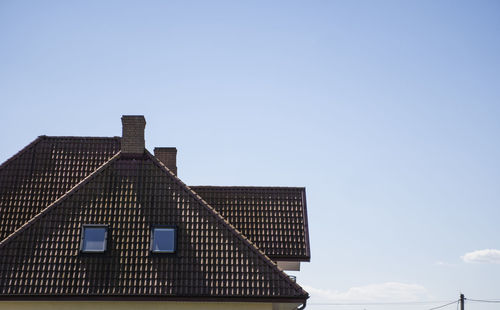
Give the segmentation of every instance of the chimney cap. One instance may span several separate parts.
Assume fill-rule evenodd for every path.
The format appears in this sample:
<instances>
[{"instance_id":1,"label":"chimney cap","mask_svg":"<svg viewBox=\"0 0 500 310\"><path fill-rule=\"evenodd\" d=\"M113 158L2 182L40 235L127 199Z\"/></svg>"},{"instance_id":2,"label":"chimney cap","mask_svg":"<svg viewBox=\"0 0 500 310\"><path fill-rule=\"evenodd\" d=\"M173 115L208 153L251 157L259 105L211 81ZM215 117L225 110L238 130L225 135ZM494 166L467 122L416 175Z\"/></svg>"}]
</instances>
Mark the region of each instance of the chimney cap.
<instances>
[{"instance_id":1,"label":"chimney cap","mask_svg":"<svg viewBox=\"0 0 500 310\"><path fill-rule=\"evenodd\" d=\"M144 121L144 123L146 122L145 119L144 115L122 115L121 120L122 118L122 121L127 120L142 121L140 120Z\"/></svg>"}]
</instances>

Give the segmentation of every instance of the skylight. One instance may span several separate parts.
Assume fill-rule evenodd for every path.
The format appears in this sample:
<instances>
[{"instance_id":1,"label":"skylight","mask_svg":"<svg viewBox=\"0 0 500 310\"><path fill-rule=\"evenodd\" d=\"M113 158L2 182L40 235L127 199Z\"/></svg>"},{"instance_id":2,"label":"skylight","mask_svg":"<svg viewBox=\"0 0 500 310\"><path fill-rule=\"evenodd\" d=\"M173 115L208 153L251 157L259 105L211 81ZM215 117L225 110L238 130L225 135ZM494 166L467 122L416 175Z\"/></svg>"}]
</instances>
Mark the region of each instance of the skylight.
<instances>
[{"instance_id":1,"label":"skylight","mask_svg":"<svg viewBox=\"0 0 500 310\"><path fill-rule=\"evenodd\" d=\"M176 249L176 228L171 226L164 226L162 227L153 227L151 237L151 251L154 253L175 253Z\"/></svg>"},{"instance_id":2,"label":"skylight","mask_svg":"<svg viewBox=\"0 0 500 310\"><path fill-rule=\"evenodd\" d=\"M107 242L107 225L85 225L82 227L81 246L81 251L87 253L102 253L106 250Z\"/></svg>"}]
</instances>

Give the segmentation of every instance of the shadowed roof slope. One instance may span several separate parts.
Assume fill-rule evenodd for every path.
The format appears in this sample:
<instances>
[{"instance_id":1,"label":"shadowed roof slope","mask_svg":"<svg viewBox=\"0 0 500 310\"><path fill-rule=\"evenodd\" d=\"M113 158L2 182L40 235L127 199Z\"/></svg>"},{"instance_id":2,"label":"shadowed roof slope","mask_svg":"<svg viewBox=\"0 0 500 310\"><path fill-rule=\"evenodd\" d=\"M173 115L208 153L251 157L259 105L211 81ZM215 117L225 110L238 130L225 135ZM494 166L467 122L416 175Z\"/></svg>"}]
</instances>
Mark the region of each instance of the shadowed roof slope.
<instances>
[{"instance_id":1,"label":"shadowed roof slope","mask_svg":"<svg viewBox=\"0 0 500 310\"><path fill-rule=\"evenodd\" d=\"M308 295L300 286L289 279L276 265L152 156L148 153L141 159L133 159L118 155L111 159L60 199L0 243L0 294L11 296L21 295L34 296L160 296L166 300L199 297L204 299L217 298L270 299L274 298L305 301ZM104 254L85 255L80 253L80 232L83 224L107 224L109 228L108 249ZM177 229L177 253L168 255L154 255L149 252L151 225L175 225Z\"/></svg>"},{"instance_id":2,"label":"shadowed roof slope","mask_svg":"<svg viewBox=\"0 0 500 310\"><path fill-rule=\"evenodd\" d=\"M254 243L272 259L299 260L309 260L310 256L305 193L305 188L283 187L240 187L208 186L190 186L196 192L226 219Z\"/></svg>"},{"instance_id":3,"label":"shadowed roof slope","mask_svg":"<svg viewBox=\"0 0 500 310\"><path fill-rule=\"evenodd\" d=\"M53 137L41 136L0 166L0 241L5 238L74 186L108 160L120 150L120 138L74 137Z\"/></svg>"}]
</instances>

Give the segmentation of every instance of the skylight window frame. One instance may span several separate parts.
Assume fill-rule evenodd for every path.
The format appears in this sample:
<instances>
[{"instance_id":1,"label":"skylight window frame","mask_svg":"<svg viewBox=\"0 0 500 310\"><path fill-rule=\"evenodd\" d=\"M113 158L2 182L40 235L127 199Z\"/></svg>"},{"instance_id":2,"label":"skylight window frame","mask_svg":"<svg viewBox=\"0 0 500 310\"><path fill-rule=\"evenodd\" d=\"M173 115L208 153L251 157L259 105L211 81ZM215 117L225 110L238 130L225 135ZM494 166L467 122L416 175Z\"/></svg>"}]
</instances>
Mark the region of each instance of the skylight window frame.
<instances>
[{"instance_id":1,"label":"skylight window frame","mask_svg":"<svg viewBox=\"0 0 500 310\"><path fill-rule=\"evenodd\" d=\"M108 249L107 247L108 243L109 229L109 225L105 224L83 224L81 228L80 241L80 253L85 254L95 254L106 253ZM104 243L104 250L86 250L84 249L85 231L86 228L105 228Z\"/></svg>"},{"instance_id":2,"label":"skylight window frame","mask_svg":"<svg viewBox=\"0 0 500 310\"><path fill-rule=\"evenodd\" d=\"M150 253L153 254L168 255L172 255L177 253L177 245L178 227L175 225L152 225L150 229ZM174 233L174 238L173 251L168 251L154 250L153 245L154 247L154 243L155 229L173 229Z\"/></svg>"}]
</instances>

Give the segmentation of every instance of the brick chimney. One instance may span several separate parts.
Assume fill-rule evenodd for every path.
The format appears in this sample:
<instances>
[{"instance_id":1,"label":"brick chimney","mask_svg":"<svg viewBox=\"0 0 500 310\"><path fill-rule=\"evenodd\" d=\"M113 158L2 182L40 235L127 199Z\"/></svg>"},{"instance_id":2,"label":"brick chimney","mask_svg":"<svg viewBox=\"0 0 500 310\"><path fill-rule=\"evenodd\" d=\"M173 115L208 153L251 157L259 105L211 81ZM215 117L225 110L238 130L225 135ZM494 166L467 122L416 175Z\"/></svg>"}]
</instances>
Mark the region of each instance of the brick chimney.
<instances>
[{"instance_id":1,"label":"brick chimney","mask_svg":"<svg viewBox=\"0 0 500 310\"><path fill-rule=\"evenodd\" d=\"M156 147L154 150L154 154L157 159L161 162L170 170L176 175L177 175L176 157L177 153L177 149L174 147Z\"/></svg>"},{"instance_id":2,"label":"brick chimney","mask_svg":"<svg viewBox=\"0 0 500 310\"><path fill-rule=\"evenodd\" d=\"M121 150L122 154L131 155L143 155L145 150L145 141L144 134L146 122L144 116L140 115L123 115L121 119L122 121L122 133Z\"/></svg>"}]
</instances>

